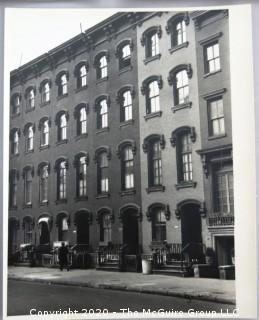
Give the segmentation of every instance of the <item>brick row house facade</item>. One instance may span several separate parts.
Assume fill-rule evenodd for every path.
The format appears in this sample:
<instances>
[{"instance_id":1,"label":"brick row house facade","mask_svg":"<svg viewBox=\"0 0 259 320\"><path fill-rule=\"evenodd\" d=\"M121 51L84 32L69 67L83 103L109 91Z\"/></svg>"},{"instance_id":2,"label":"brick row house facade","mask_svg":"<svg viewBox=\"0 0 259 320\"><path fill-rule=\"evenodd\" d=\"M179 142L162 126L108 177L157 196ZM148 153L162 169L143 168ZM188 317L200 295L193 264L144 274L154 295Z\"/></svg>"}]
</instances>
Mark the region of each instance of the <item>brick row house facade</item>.
<instances>
[{"instance_id":1,"label":"brick row house facade","mask_svg":"<svg viewBox=\"0 0 259 320\"><path fill-rule=\"evenodd\" d=\"M10 118L9 227L9 261L26 256L22 252L32 246L45 257L52 257L55 248L64 240L71 248L73 262L77 267L88 266L121 270L138 271L141 256L153 260L155 270L176 272L187 275L183 262L189 265L193 262L203 262L206 248L213 248L219 266L232 264L234 259L234 218L229 54L228 25L228 10L213 11L175 12L129 12L116 14L56 48L11 72Z\"/></svg>"}]
</instances>

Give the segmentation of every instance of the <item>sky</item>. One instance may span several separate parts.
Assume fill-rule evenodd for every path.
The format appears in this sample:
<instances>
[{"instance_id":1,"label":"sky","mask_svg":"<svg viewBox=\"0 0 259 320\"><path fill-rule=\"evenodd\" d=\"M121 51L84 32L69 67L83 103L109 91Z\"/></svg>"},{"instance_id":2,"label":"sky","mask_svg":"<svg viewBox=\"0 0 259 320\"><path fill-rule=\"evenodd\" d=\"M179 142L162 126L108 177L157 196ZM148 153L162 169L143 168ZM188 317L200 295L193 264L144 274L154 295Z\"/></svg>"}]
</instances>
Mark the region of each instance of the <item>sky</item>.
<instances>
[{"instance_id":1,"label":"sky","mask_svg":"<svg viewBox=\"0 0 259 320\"><path fill-rule=\"evenodd\" d=\"M98 10L82 9L30 9L21 8L17 9L6 9L6 19L5 40L6 64L5 64L9 71L17 68L42 54L43 54L66 41L75 36L81 32L81 26L83 31L105 19L116 12L115 10L104 9Z\"/></svg>"}]
</instances>

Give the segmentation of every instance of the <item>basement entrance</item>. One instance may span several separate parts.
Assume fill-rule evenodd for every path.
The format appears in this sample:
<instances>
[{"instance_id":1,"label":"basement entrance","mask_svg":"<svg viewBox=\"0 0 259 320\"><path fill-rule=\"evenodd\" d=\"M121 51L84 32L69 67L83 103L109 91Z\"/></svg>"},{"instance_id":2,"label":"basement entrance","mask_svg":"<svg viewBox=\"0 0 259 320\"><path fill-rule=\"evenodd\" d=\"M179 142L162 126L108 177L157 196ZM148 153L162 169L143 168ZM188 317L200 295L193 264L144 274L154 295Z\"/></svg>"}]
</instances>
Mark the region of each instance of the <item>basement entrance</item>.
<instances>
[{"instance_id":1,"label":"basement entrance","mask_svg":"<svg viewBox=\"0 0 259 320\"><path fill-rule=\"evenodd\" d=\"M126 250L127 254L137 254L139 250L139 235L138 220L137 215L135 211L131 209L128 210L123 213L123 244L128 246Z\"/></svg>"}]
</instances>

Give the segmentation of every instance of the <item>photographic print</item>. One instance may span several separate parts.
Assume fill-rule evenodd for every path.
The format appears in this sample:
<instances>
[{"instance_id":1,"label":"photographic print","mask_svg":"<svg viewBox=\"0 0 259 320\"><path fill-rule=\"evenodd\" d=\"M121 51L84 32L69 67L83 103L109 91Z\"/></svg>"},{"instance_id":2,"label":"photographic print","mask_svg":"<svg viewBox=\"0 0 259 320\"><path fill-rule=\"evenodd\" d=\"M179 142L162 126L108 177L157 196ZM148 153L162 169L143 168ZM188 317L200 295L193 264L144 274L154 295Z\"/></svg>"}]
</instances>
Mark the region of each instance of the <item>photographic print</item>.
<instances>
[{"instance_id":1,"label":"photographic print","mask_svg":"<svg viewBox=\"0 0 259 320\"><path fill-rule=\"evenodd\" d=\"M17 19L21 37L9 39L12 49L20 48L11 56L9 126L9 172L8 265L7 316L52 315L66 316L70 319L80 317L157 317L237 315L235 282L236 272L235 249L235 216L232 123L231 73L229 8L170 10L91 10L82 8L78 17L73 10L9 9L7 20ZM64 27L63 32L50 31L54 19L60 28ZM22 19L30 32L23 30Z\"/></svg>"}]
</instances>

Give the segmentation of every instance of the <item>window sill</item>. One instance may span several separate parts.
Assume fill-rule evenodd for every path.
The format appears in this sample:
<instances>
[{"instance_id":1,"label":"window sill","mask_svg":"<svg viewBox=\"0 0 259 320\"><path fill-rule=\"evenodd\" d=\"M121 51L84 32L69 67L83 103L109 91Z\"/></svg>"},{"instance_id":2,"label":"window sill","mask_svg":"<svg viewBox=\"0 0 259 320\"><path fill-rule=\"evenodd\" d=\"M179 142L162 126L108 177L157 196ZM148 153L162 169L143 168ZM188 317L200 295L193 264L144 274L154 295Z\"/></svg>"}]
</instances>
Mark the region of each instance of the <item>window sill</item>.
<instances>
[{"instance_id":1,"label":"window sill","mask_svg":"<svg viewBox=\"0 0 259 320\"><path fill-rule=\"evenodd\" d=\"M119 75L123 74L124 73L132 70L133 68L133 66L131 65L124 67L119 70Z\"/></svg>"},{"instance_id":2,"label":"window sill","mask_svg":"<svg viewBox=\"0 0 259 320\"><path fill-rule=\"evenodd\" d=\"M41 103L40 107L46 107L44 106L50 105L50 101L46 101L46 102Z\"/></svg>"},{"instance_id":3,"label":"window sill","mask_svg":"<svg viewBox=\"0 0 259 320\"><path fill-rule=\"evenodd\" d=\"M144 116L144 118L146 121L153 118L157 117L161 117L162 115L162 111L158 111L156 112L150 113Z\"/></svg>"},{"instance_id":4,"label":"window sill","mask_svg":"<svg viewBox=\"0 0 259 320\"><path fill-rule=\"evenodd\" d=\"M25 150L25 155L29 154L34 153L34 149L26 151Z\"/></svg>"},{"instance_id":5,"label":"window sill","mask_svg":"<svg viewBox=\"0 0 259 320\"><path fill-rule=\"evenodd\" d=\"M105 127L107 128L98 129L100 130L96 131L97 136L98 134L107 133L109 131L109 127Z\"/></svg>"},{"instance_id":6,"label":"window sill","mask_svg":"<svg viewBox=\"0 0 259 320\"><path fill-rule=\"evenodd\" d=\"M81 134L75 137L76 142L77 141L88 137L88 133L84 133L86 134Z\"/></svg>"},{"instance_id":7,"label":"window sill","mask_svg":"<svg viewBox=\"0 0 259 320\"><path fill-rule=\"evenodd\" d=\"M35 110L35 107L28 109L25 110L25 113L27 113L31 112Z\"/></svg>"},{"instance_id":8,"label":"window sill","mask_svg":"<svg viewBox=\"0 0 259 320\"><path fill-rule=\"evenodd\" d=\"M17 210L18 208L17 204L16 206L9 206L9 210Z\"/></svg>"},{"instance_id":9,"label":"window sill","mask_svg":"<svg viewBox=\"0 0 259 320\"><path fill-rule=\"evenodd\" d=\"M165 190L165 186L161 185L157 186L153 186L146 188L146 192L148 193L157 192L164 192Z\"/></svg>"},{"instance_id":10,"label":"window sill","mask_svg":"<svg viewBox=\"0 0 259 320\"><path fill-rule=\"evenodd\" d=\"M102 193L97 195L96 198L96 199L109 198L110 196L109 192L105 192L107 193Z\"/></svg>"},{"instance_id":11,"label":"window sill","mask_svg":"<svg viewBox=\"0 0 259 320\"><path fill-rule=\"evenodd\" d=\"M50 148L50 145L44 145L40 146L39 150L42 151Z\"/></svg>"},{"instance_id":12,"label":"window sill","mask_svg":"<svg viewBox=\"0 0 259 320\"><path fill-rule=\"evenodd\" d=\"M108 80L108 76L107 76L103 78L97 79L96 84L103 83L101 82L106 82Z\"/></svg>"},{"instance_id":13,"label":"window sill","mask_svg":"<svg viewBox=\"0 0 259 320\"><path fill-rule=\"evenodd\" d=\"M224 134L222 134L213 136L209 136L208 139L209 140L213 140L220 139L226 137L226 133Z\"/></svg>"},{"instance_id":14,"label":"window sill","mask_svg":"<svg viewBox=\"0 0 259 320\"><path fill-rule=\"evenodd\" d=\"M188 41L186 42L185 42L179 45L177 45L169 49L170 54L171 54L180 49L188 47L189 43Z\"/></svg>"},{"instance_id":15,"label":"window sill","mask_svg":"<svg viewBox=\"0 0 259 320\"><path fill-rule=\"evenodd\" d=\"M48 206L49 202L47 201L43 201L45 202L40 202L39 206L40 205L41 206Z\"/></svg>"},{"instance_id":16,"label":"window sill","mask_svg":"<svg viewBox=\"0 0 259 320\"><path fill-rule=\"evenodd\" d=\"M64 140L59 141L55 144L58 146L58 145L67 144L68 143L68 139L64 139Z\"/></svg>"},{"instance_id":17,"label":"window sill","mask_svg":"<svg viewBox=\"0 0 259 320\"><path fill-rule=\"evenodd\" d=\"M67 199L58 199L60 200L56 200L55 203L58 204L67 203Z\"/></svg>"},{"instance_id":18,"label":"window sill","mask_svg":"<svg viewBox=\"0 0 259 320\"><path fill-rule=\"evenodd\" d=\"M203 78L207 78L208 77L216 74L222 71L220 68L219 70L217 70L213 72L209 72L203 75Z\"/></svg>"},{"instance_id":19,"label":"window sill","mask_svg":"<svg viewBox=\"0 0 259 320\"><path fill-rule=\"evenodd\" d=\"M67 97L68 95L68 93L60 95L57 97L57 100L60 100Z\"/></svg>"},{"instance_id":20,"label":"window sill","mask_svg":"<svg viewBox=\"0 0 259 320\"><path fill-rule=\"evenodd\" d=\"M152 61L157 60L159 60L161 58L161 54L160 53L154 56L148 57L146 57L143 61L145 65Z\"/></svg>"},{"instance_id":21,"label":"window sill","mask_svg":"<svg viewBox=\"0 0 259 320\"><path fill-rule=\"evenodd\" d=\"M32 204L31 203L29 204L24 204L23 208L32 208Z\"/></svg>"},{"instance_id":22,"label":"window sill","mask_svg":"<svg viewBox=\"0 0 259 320\"><path fill-rule=\"evenodd\" d=\"M197 184L197 182L189 181L185 182L181 182L177 184L175 184L175 186L177 190L185 188L195 188Z\"/></svg>"},{"instance_id":23,"label":"window sill","mask_svg":"<svg viewBox=\"0 0 259 320\"><path fill-rule=\"evenodd\" d=\"M128 120L120 123L119 127L120 125L120 128L127 126L132 125L134 124L134 120L132 119Z\"/></svg>"},{"instance_id":24,"label":"window sill","mask_svg":"<svg viewBox=\"0 0 259 320\"><path fill-rule=\"evenodd\" d=\"M192 102L188 102L188 103L179 104L171 108L171 109L173 112L174 113L179 110L187 108L191 108L192 104Z\"/></svg>"},{"instance_id":25,"label":"window sill","mask_svg":"<svg viewBox=\"0 0 259 320\"><path fill-rule=\"evenodd\" d=\"M75 198L75 201L78 202L83 201L87 201L88 200L88 196L79 196Z\"/></svg>"},{"instance_id":26,"label":"window sill","mask_svg":"<svg viewBox=\"0 0 259 320\"><path fill-rule=\"evenodd\" d=\"M88 87L88 85L86 85L75 89L75 93L76 93L86 90Z\"/></svg>"},{"instance_id":27,"label":"window sill","mask_svg":"<svg viewBox=\"0 0 259 320\"><path fill-rule=\"evenodd\" d=\"M19 112L20 113L15 113L11 115L11 119L13 119L19 117L21 113Z\"/></svg>"},{"instance_id":28,"label":"window sill","mask_svg":"<svg viewBox=\"0 0 259 320\"><path fill-rule=\"evenodd\" d=\"M125 196L132 195L136 193L136 189L135 188L131 188L131 189L124 190L120 192L121 197L122 196Z\"/></svg>"}]
</instances>

